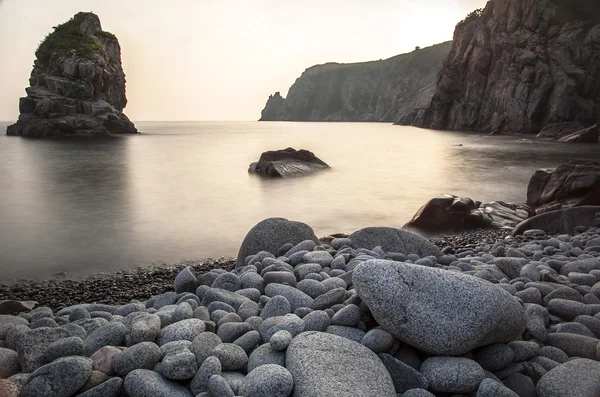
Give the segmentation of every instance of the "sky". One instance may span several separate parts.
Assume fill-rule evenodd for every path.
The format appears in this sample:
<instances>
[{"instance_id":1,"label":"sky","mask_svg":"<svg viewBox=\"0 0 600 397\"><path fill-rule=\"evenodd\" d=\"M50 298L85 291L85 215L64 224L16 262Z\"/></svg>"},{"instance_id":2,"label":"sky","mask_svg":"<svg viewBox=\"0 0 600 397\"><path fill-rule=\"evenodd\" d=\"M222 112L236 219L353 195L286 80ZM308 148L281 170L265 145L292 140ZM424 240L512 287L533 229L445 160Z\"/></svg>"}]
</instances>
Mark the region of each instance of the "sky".
<instances>
[{"instance_id":1,"label":"sky","mask_svg":"<svg viewBox=\"0 0 600 397\"><path fill-rule=\"evenodd\" d=\"M12 121L18 118L18 98L25 95L37 45L53 27L66 21L79 11L92 11L99 16L104 30L114 33L121 43L123 67L126 74L128 104L124 112L134 121L207 120L213 121L257 120L270 94L280 91L284 96L297 77L310 66L330 62L358 62L382 59L452 39L454 26L470 12L485 5L485 0L171 0L0 0L0 121Z\"/></svg>"}]
</instances>

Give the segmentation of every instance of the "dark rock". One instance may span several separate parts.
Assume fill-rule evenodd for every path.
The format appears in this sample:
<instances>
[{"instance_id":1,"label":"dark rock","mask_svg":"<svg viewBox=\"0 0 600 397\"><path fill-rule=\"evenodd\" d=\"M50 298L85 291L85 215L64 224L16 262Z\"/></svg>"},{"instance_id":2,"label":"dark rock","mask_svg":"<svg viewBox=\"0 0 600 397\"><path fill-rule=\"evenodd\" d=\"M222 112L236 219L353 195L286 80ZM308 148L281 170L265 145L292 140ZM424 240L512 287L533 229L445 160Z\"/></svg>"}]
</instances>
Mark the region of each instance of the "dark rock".
<instances>
[{"instance_id":1,"label":"dark rock","mask_svg":"<svg viewBox=\"0 0 600 397\"><path fill-rule=\"evenodd\" d=\"M597 396L600 390L600 364L598 361L586 359L574 359L547 372L539 381L536 386L538 397L556 397L579 396Z\"/></svg>"},{"instance_id":2,"label":"dark rock","mask_svg":"<svg viewBox=\"0 0 600 397\"><path fill-rule=\"evenodd\" d=\"M349 237L352 242L354 247L372 249L380 245L385 252L391 252L407 254L415 254L421 257L432 255L439 258L444 255L438 248L429 241L422 237L409 231L387 227L368 227L352 233Z\"/></svg>"},{"instance_id":3,"label":"dark rock","mask_svg":"<svg viewBox=\"0 0 600 397\"><path fill-rule=\"evenodd\" d=\"M576 131L568 135L562 137L558 140L559 142L576 143L594 143L598 142L600 135L600 128L598 124L596 125Z\"/></svg>"},{"instance_id":4,"label":"dark rock","mask_svg":"<svg viewBox=\"0 0 600 397\"><path fill-rule=\"evenodd\" d=\"M593 61L600 56L600 49L596 44L600 39L597 22L600 18L600 6L598 2L586 0L567 1L559 0L494 0L487 3L485 9L475 11L457 25L451 50L438 76L436 91L422 118L415 118L414 125L437 129L536 133L549 124L576 121L588 126L597 123L600 118L598 103L600 63ZM572 51L573 46L587 51Z\"/></svg>"},{"instance_id":5,"label":"dark rock","mask_svg":"<svg viewBox=\"0 0 600 397\"><path fill-rule=\"evenodd\" d=\"M41 397L48 396L67 397L72 395L84 385L92 373L92 359L76 356L69 357L63 357L41 367L32 373L25 383L21 392L20 396L25 397Z\"/></svg>"},{"instance_id":6,"label":"dark rock","mask_svg":"<svg viewBox=\"0 0 600 397\"><path fill-rule=\"evenodd\" d=\"M127 102L125 94L125 76L121 64L121 49L116 36L102 30L99 19L95 14L80 12L67 22L59 26L43 40L36 52L36 57L29 81L30 85L27 89L27 97L21 98L19 106L20 114L18 121L7 128L7 135L16 135L34 137L79 136L121 134L126 133L133 134L138 132L133 124L122 112Z\"/></svg>"},{"instance_id":7,"label":"dark rock","mask_svg":"<svg viewBox=\"0 0 600 397\"><path fill-rule=\"evenodd\" d=\"M469 198L462 198L451 195L443 195L427 202L403 228L435 233L436 232L461 231L473 229L494 228L511 228L520 222L535 214L534 210L526 204L515 205L502 202L476 203Z\"/></svg>"},{"instance_id":8,"label":"dark rock","mask_svg":"<svg viewBox=\"0 0 600 397\"><path fill-rule=\"evenodd\" d=\"M537 215L522 222L515 227L511 233L512 236L522 235L526 231L532 229L540 229L549 234L554 234L573 233L576 226L593 226L594 218L594 214L600 211L600 206L581 206L579 207L567 208L548 212Z\"/></svg>"},{"instance_id":9,"label":"dark rock","mask_svg":"<svg viewBox=\"0 0 600 397\"><path fill-rule=\"evenodd\" d=\"M326 169L330 167L311 152L303 149L297 150L290 147L282 150L264 152L260 157L259 161L251 164L249 168L249 172L257 173L257 174L269 177L287 177L300 176L309 174Z\"/></svg>"}]
</instances>

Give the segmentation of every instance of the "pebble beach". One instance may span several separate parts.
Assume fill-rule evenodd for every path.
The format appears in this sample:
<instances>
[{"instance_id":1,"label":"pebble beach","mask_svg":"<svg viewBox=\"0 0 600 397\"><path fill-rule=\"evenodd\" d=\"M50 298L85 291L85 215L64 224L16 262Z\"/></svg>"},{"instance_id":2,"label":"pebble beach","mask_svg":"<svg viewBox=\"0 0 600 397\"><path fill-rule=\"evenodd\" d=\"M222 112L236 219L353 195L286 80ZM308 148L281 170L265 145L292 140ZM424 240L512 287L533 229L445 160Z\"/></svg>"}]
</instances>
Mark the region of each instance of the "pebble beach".
<instances>
[{"instance_id":1,"label":"pebble beach","mask_svg":"<svg viewBox=\"0 0 600 397\"><path fill-rule=\"evenodd\" d=\"M240 253L256 251L236 258L183 263L165 268L142 268L75 280L63 279L0 286L0 300L36 300L41 305L26 313L0 316L0 387L1 396L275 396L565 396L598 396L600 381L600 212L593 227L576 227L572 234L549 235L535 228L513 238L507 230L483 230L427 240L415 234L392 228L367 228L321 245L308 225L275 218L257 224L241 243Z\"/></svg>"}]
</instances>

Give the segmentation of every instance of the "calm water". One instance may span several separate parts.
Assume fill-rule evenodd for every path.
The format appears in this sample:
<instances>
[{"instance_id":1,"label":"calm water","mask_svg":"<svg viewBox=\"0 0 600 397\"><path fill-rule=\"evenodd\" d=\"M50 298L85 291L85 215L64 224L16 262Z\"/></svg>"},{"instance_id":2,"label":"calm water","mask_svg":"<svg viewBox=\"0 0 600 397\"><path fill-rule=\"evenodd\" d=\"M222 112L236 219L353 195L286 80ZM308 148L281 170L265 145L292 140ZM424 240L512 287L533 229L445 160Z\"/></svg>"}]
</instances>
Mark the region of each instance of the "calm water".
<instances>
[{"instance_id":1,"label":"calm water","mask_svg":"<svg viewBox=\"0 0 600 397\"><path fill-rule=\"evenodd\" d=\"M527 183L535 168L554 166L569 159L599 157L600 145L573 145L523 142L514 137L493 137L442 132L381 124L335 123L184 122L153 123L137 122L137 126L144 135L103 140L34 140L0 135L0 280L41 277L63 270L74 275L152 263L236 255L240 242L251 227L264 218L278 216L309 223L319 237L336 232L350 232L366 226L379 225L401 227L431 197L441 193L464 195L480 200L524 201ZM311 177L283 180L263 180L247 173L247 168L263 151L288 147L311 149L333 169Z\"/></svg>"}]
</instances>

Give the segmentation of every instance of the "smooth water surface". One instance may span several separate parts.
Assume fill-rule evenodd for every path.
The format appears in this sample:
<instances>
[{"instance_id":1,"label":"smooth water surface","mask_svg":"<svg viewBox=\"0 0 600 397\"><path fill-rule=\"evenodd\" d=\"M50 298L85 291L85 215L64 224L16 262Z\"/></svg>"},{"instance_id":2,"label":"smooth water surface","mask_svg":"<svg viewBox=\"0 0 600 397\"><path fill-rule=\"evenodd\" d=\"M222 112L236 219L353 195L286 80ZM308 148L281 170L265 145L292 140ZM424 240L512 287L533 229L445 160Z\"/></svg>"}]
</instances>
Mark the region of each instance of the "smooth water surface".
<instances>
[{"instance_id":1,"label":"smooth water surface","mask_svg":"<svg viewBox=\"0 0 600 397\"><path fill-rule=\"evenodd\" d=\"M142 135L107 139L39 140L0 136L0 280L41 277L60 271L76 275L146 264L212 257L235 256L242 240L249 229L264 218L276 216L305 222L312 226L318 236L339 232L351 232L363 227L376 225L402 227L429 198L442 193L452 193L483 201L498 200L524 203L528 179L537 168L555 166L569 159L599 159L600 145L572 145L524 140L519 137L496 137L435 131L373 123L327 123L179 122L149 123L137 122ZM248 165L264 151L289 147L309 149L331 166L332 170L308 177L282 180L265 180L247 173Z\"/></svg>"}]
</instances>

